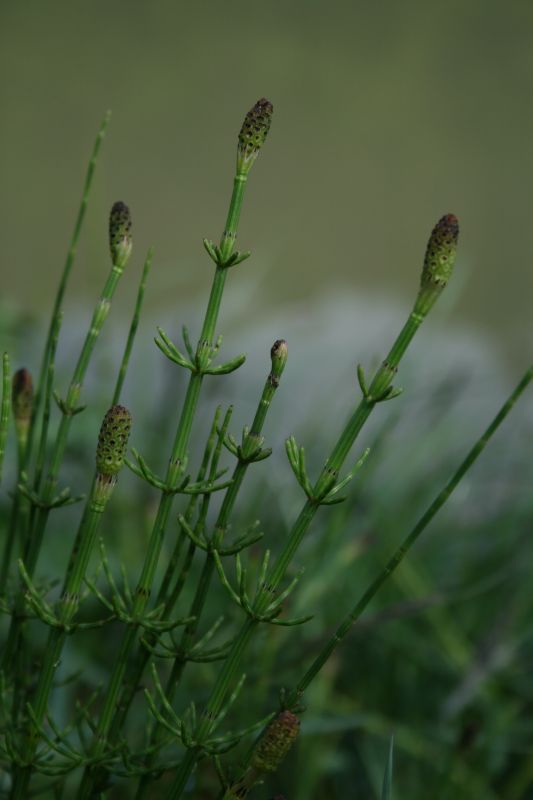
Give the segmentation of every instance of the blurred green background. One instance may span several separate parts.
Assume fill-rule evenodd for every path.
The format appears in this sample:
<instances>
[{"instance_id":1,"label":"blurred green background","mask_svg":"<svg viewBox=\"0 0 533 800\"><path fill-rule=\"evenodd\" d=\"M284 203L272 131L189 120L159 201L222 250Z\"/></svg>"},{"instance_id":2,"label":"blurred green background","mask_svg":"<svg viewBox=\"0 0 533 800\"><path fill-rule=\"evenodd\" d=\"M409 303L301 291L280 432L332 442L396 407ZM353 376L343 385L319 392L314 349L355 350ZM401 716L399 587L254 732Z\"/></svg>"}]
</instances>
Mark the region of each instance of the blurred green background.
<instances>
[{"instance_id":1,"label":"blurred green background","mask_svg":"<svg viewBox=\"0 0 533 800\"><path fill-rule=\"evenodd\" d=\"M87 2L1 2L2 186L0 201L3 259L3 298L43 315L49 307L76 209L87 158L101 117L109 107L114 114L101 160L71 295L84 303L89 288L97 292L107 257L103 221L112 200L127 200L134 214L137 256L151 243L158 251L148 299L150 311L178 308L209 286L210 266L201 248L201 238L219 236L230 189L236 135L244 112L263 94L274 102L275 117L268 146L253 173L240 233L240 246L253 249L255 257L243 271L256 292L246 317L275 302L307 300L338 284L360 294L375 290L399 302L410 302L428 232L440 214L453 210L461 220L461 289L451 319L482 327L509 359L524 342L524 326L529 322L533 284L531 211L533 110L533 6L529 0L453 0L444 4L419 0L363 2L292 0L205 2L91 0Z\"/></svg>"},{"instance_id":2,"label":"blurred green background","mask_svg":"<svg viewBox=\"0 0 533 800\"><path fill-rule=\"evenodd\" d=\"M240 249L252 248L253 258L231 273L220 319L227 356L246 348L250 358L241 372L206 389L196 440L216 402L236 401L234 432L254 407L273 339L286 335L292 355L267 427L274 459L257 466L236 519L237 530L259 514L275 548L286 532L300 501L283 455L283 438L293 432L307 446L311 473L315 474L356 393L353 364L382 356L413 300L428 234L441 214L454 211L462 223L459 257L452 283L401 367L405 396L376 414L361 440L374 448L367 475L347 505L317 523L298 560L309 566L293 610L317 615L288 648L286 635L266 634L247 665L251 687L234 724L275 704L280 682L292 679L420 514L496 409L530 356L532 271L533 4L529 1L375 2L272 0L265 2L55 1L0 2L2 296L0 305L14 362L37 368L34 343L44 330L78 206L87 160L104 111L114 112L99 162L80 249L68 293L57 380L63 387L108 267L107 216L111 202L122 198L133 210L135 259L119 288L85 391L88 409L77 424L64 472L76 492L84 490L91 467L86 463L114 378L144 252L153 243L156 254L125 399L135 416L134 444L146 451L157 469L164 463L183 383L150 343L157 321L174 334L183 321L196 331L213 270L200 241L221 235L231 186L237 133L245 112L261 95L273 100L275 115L269 139L251 174L239 234ZM379 797L390 732L396 731L398 800L502 800L533 798L531 591L531 402L524 401L423 542L310 692L301 741L292 762L256 795L264 800L282 788L289 799ZM130 523L151 517L154 499L124 474L113 511L111 546L136 577L144 546L141 536L132 541ZM87 687L104 679L112 662L117 632L106 630L107 648L96 635L67 658L83 667ZM43 572L52 573L65 553L64 538L50 536ZM213 674L205 668L189 675L180 703L193 691L201 695ZM209 774L193 796L212 798L215 779ZM73 509L56 530L72 532L77 514ZM70 703L62 695L55 710L68 721ZM146 716L141 697L132 725ZM119 786L112 797L129 797L129 789Z\"/></svg>"}]
</instances>

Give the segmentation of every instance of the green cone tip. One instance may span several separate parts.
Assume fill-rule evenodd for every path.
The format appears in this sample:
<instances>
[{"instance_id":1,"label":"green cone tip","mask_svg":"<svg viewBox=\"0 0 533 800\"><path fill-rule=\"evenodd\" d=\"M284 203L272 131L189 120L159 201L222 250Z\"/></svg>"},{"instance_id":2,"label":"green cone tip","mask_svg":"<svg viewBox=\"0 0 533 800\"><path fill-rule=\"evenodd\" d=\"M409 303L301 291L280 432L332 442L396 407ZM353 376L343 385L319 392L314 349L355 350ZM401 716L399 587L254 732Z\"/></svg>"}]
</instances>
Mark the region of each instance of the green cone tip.
<instances>
[{"instance_id":1,"label":"green cone tip","mask_svg":"<svg viewBox=\"0 0 533 800\"><path fill-rule=\"evenodd\" d=\"M16 422L28 422L31 418L33 406L33 383L31 374L27 369L21 368L14 373L12 381L12 404L14 417Z\"/></svg>"},{"instance_id":2,"label":"green cone tip","mask_svg":"<svg viewBox=\"0 0 533 800\"><path fill-rule=\"evenodd\" d=\"M264 144L270 128L273 111L273 106L271 102L264 98L260 98L247 114L240 131L238 139L238 167L239 171L247 173L254 161L260 149Z\"/></svg>"},{"instance_id":3,"label":"green cone tip","mask_svg":"<svg viewBox=\"0 0 533 800\"><path fill-rule=\"evenodd\" d=\"M121 268L125 267L131 255L132 249L132 239L131 232L132 226L130 210L125 203L118 201L113 204L110 214L109 223L109 241L112 260L113 264Z\"/></svg>"},{"instance_id":4,"label":"green cone tip","mask_svg":"<svg viewBox=\"0 0 533 800\"><path fill-rule=\"evenodd\" d=\"M99 475L111 477L117 474L123 466L127 444L131 428L132 420L130 412L124 407L120 405L114 405L108 411L105 416L100 430L96 455L96 467Z\"/></svg>"},{"instance_id":5,"label":"green cone tip","mask_svg":"<svg viewBox=\"0 0 533 800\"><path fill-rule=\"evenodd\" d=\"M288 346L286 341L282 339L275 341L271 349L271 353L272 371L271 375L279 381L279 379L285 367L288 356Z\"/></svg>"},{"instance_id":6,"label":"green cone tip","mask_svg":"<svg viewBox=\"0 0 533 800\"><path fill-rule=\"evenodd\" d=\"M422 286L433 285L442 289L447 284L451 275L456 256L459 231L459 224L456 216L452 214L445 214L434 227L427 245L421 282Z\"/></svg>"},{"instance_id":7,"label":"green cone tip","mask_svg":"<svg viewBox=\"0 0 533 800\"><path fill-rule=\"evenodd\" d=\"M291 712L286 710L279 713L268 726L259 741L252 757L251 766L261 772L275 772L287 754L299 732L300 720Z\"/></svg>"}]
</instances>

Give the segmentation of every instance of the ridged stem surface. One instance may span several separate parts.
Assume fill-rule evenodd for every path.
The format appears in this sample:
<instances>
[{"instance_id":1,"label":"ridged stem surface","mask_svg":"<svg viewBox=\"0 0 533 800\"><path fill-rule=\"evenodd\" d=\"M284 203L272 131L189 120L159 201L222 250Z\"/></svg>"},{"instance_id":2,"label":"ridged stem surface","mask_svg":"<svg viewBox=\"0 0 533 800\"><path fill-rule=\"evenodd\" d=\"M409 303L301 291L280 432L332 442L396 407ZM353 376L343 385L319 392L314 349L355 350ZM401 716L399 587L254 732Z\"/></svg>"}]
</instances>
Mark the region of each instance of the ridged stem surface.
<instances>
[{"instance_id":1,"label":"ridged stem surface","mask_svg":"<svg viewBox=\"0 0 533 800\"><path fill-rule=\"evenodd\" d=\"M118 710L121 690L127 666L138 637L138 624L131 623L125 632L106 693L104 704L96 729L91 754L95 761L105 752L113 719ZM142 616L148 602L162 546L165 529L172 506L174 496L172 492L166 491L162 493L156 517L147 547L147 553L140 578L135 593L132 615L133 620ZM182 473L186 457L191 429L199 398L203 377L202 370L191 373L166 475L166 483L170 486L176 485ZM199 363L212 346L226 278L227 268L216 265L214 276L196 355ZM230 255L233 249L244 191L244 181L235 180L225 229L221 242L221 251ZM95 789L95 782L99 781L98 768L86 767L76 797L80 800L89 800Z\"/></svg>"},{"instance_id":2,"label":"ridged stem surface","mask_svg":"<svg viewBox=\"0 0 533 800\"><path fill-rule=\"evenodd\" d=\"M344 428L314 487L313 495L317 496L331 480L331 474L337 475L363 426L379 398L391 385L401 359L423 320L422 316L412 311L387 356L372 381L368 390ZM201 746L212 731L214 721L220 713L230 687L235 681L242 655L255 629L259 623L255 618L248 617L241 628L220 671L195 733L198 747L189 750L177 771L176 778L170 789L169 798L175 800L180 797L201 751ZM284 578L288 568L320 505L314 499L307 499L266 582L267 586L259 591L253 610L258 615L262 614L272 601L272 594Z\"/></svg>"}]
</instances>

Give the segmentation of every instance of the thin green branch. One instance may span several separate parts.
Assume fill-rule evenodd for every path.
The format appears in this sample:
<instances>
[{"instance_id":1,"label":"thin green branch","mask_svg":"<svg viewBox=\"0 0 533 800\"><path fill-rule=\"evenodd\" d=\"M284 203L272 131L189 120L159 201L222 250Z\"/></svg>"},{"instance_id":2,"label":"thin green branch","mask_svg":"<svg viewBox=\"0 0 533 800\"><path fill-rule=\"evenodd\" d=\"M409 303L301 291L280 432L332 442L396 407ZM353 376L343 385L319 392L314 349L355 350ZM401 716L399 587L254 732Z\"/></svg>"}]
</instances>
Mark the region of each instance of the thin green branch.
<instances>
[{"instance_id":1,"label":"thin green branch","mask_svg":"<svg viewBox=\"0 0 533 800\"><path fill-rule=\"evenodd\" d=\"M195 357L195 371L191 371L186 394L176 432L166 476L165 483L170 487L176 486L183 473L187 459L190 434L198 403L204 375L217 352L219 342L213 342L228 268L237 262L233 258L239 218L243 200L246 176L238 166L225 227L219 248L212 247L210 254L215 256L215 272ZM107 745L108 734L118 707L125 671L137 639L137 626L131 625L125 633L106 694L91 753L95 760L103 753ZM146 556L135 594L132 616L141 616L148 602L162 546L169 515L173 504L173 491L164 491L161 495L159 506L148 544ZM99 779L99 771L89 767L85 770L76 796L78 800L88 800L94 792L94 787Z\"/></svg>"},{"instance_id":2,"label":"thin green branch","mask_svg":"<svg viewBox=\"0 0 533 800\"><path fill-rule=\"evenodd\" d=\"M213 728L213 722L217 717L239 670L241 659L256 628L272 601L272 596L281 583L321 503L334 488L341 468L364 424L377 404L390 398L394 392L392 384L400 362L415 334L449 279L455 258L458 233L457 219L452 215L445 215L437 224L433 230L427 245L420 285L413 309L388 354L368 387L362 382L363 397L342 431L323 469L287 538L280 554L265 583L256 596L253 607L254 616L249 614L234 642L227 658L218 675L197 728L194 733L195 746L189 749L177 773L169 793L170 800L177 800L182 796L184 789L202 751L202 745L208 738Z\"/></svg>"},{"instance_id":3,"label":"thin green branch","mask_svg":"<svg viewBox=\"0 0 533 800\"><path fill-rule=\"evenodd\" d=\"M73 266L88 203L99 152L111 117L111 112L107 111L99 129L88 166L80 205L65 263L57 291L48 332L43 353L39 375L34 409L28 437L27 452L27 462L30 462L33 446L33 440L43 398L43 390L48 370L51 349L58 318L62 311L62 305L70 274Z\"/></svg>"},{"instance_id":4,"label":"thin green branch","mask_svg":"<svg viewBox=\"0 0 533 800\"><path fill-rule=\"evenodd\" d=\"M6 447L10 416L11 404L11 381L10 362L8 353L4 351L2 363L2 396L0 414L0 484L2 479L3 465Z\"/></svg>"},{"instance_id":5,"label":"thin green branch","mask_svg":"<svg viewBox=\"0 0 533 800\"><path fill-rule=\"evenodd\" d=\"M52 620L52 625L40 667L39 676L31 705L32 713L24 728L20 762L14 770L10 800L25 800L28 796L29 784L33 770L33 762L40 736L55 673L60 662L64 644L79 605L81 589L96 538L102 515L115 487L117 474L122 466L131 424L131 414L121 406L114 405L108 412L101 427L96 457L97 472L93 480L91 490L72 549L60 598ZM31 579L23 567L26 578ZM41 602L37 595L36 602Z\"/></svg>"},{"instance_id":6,"label":"thin green branch","mask_svg":"<svg viewBox=\"0 0 533 800\"><path fill-rule=\"evenodd\" d=\"M138 290L134 312L117 380L113 396L112 405L116 404L119 402L122 389L129 363L130 357L134 342L138 326L143 303L147 280L150 270L153 257L153 248L149 248L144 265Z\"/></svg>"},{"instance_id":7,"label":"thin green branch","mask_svg":"<svg viewBox=\"0 0 533 800\"><path fill-rule=\"evenodd\" d=\"M28 532L23 555L24 564L31 578L34 573L50 511L57 504L54 496L60 468L66 447L73 418L84 407L79 407L78 403L84 379L98 338L110 310L113 296L131 254L131 222L128 208L121 202L114 204L110 217L110 238L112 266L92 316L91 322L75 367L65 401L56 396L62 415L51 456L46 479L35 516L35 523ZM21 617L18 613L12 619L7 644L2 655L2 668L11 670L14 654L20 649ZM53 347L59 324L59 315L55 315L49 348ZM121 233L121 245L116 247L113 238L116 234L117 226ZM19 611L23 606L22 588L16 601ZM129 246L125 249L121 249L126 241Z\"/></svg>"},{"instance_id":8,"label":"thin green branch","mask_svg":"<svg viewBox=\"0 0 533 800\"><path fill-rule=\"evenodd\" d=\"M382 586L395 571L440 510L445 504L466 474L473 466L516 403L533 379L533 366L526 371L517 385L482 435L475 443L450 479L438 494L413 528L396 550L380 573L361 597L320 651L293 690L285 695L283 703L284 707L294 710L301 708L302 696L335 651L344 640ZM238 785L246 786L247 791L259 777L249 767L253 754L252 749L241 763L242 775ZM392 760L391 749L389 756L389 765Z\"/></svg>"},{"instance_id":9,"label":"thin green branch","mask_svg":"<svg viewBox=\"0 0 533 800\"><path fill-rule=\"evenodd\" d=\"M405 538L385 566L316 657L288 700L289 705L295 704L344 638L365 610L381 587L397 568L438 512L442 508L463 478L479 457L491 439L510 412L533 378L533 365L525 373L513 391L482 435L473 446L452 477L439 493L411 531Z\"/></svg>"}]
</instances>

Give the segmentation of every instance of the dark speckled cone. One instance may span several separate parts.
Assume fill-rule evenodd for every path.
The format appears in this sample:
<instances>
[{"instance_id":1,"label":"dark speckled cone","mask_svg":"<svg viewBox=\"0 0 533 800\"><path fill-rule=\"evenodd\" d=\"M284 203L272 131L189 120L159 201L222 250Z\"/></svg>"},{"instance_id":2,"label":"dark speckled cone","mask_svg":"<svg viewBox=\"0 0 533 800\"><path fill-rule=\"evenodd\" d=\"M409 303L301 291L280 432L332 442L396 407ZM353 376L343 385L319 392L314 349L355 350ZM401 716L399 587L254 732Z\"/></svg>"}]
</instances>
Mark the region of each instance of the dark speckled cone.
<instances>
[{"instance_id":1,"label":"dark speckled cone","mask_svg":"<svg viewBox=\"0 0 533 800\"><path fill-rule=\"evenodd\" d=\"M422 284L436 284L442 287L446 285L451 275L456 256L459 231L458 219L452 214L447 214L441 218L435 226L428 241L421 280Z\"/></svg>"},{"instance_id":2,"label":"dark speckled cone","mask_svg":"<svg viewBox=\"0 0 533 800\"><path fill-rule=\"evenodd\" d=\"M437 223L433 229L427 245L421 279L420 289L414 310L422 315L426 314L447 284L451 276L456 257L459 232L459 224L456 216L452 214L445 214Z\"/></svg>"},{"instance_id":3,"label":"dark speckled cone","mask_svg":"<svg viewBox=\"0 0 533 800\"><path fill-rule=\"evenodd\" d=\"M270 128L273 111L273 104L265 98L261 98L256 103L246 116L239 134L238 151L238 168L240 172L247 172L255 159L260 149L264 144Z\"/></svg>"},{"instance_id":4,"label":"dark speckled cone","mask_svg":"<svg viewBox=\"0 0 533 800\"><path fill-rule=\"evenodd\" d=\"M33 381L30 373L26 368L21 368L14 373L12 381L12 404L14 417L16 422L26 422L31 419L33 404Z\"/></svg>"},{"instance_id":5,"label":"dark speckled cone","mask_svg":"<svg viewBox=\"0 0 533 800\"><path fill-rule=\"evenodd\" d=\"M130 210L125 203L118 201L113 206L110 213L109 224L109 241L112 260L113 264L121 268L125 267L131 255L132 249L132 238L131 234L132 226Z\"/></svg>"},{"instance_id":6,"label":"dark speckled cone","mask_svg":"<svg viewBox=\"0 0 533 800\"><path fill-rule=\"evenodd\" d=\"M275 719L269 724L265 732L259 741L252 757L251 766L261 772L275 772L289 751L299 733L300 721L292 712L286 710L279 713Z\"/></svg>"},{"instance_id":7,"label":"dark speckled cone","mask_svg":"<svg viewBox=\"0 0 533 800\"><path fill-rule=\"evenodd\" d=\"M100 430L96 456L96 466L98 474L107 477L113 477L119 472L123 465L132 422L131 414L126 408L120 405L114 405L108 411L105 416Z\"/></svg>"}]
</instances>

